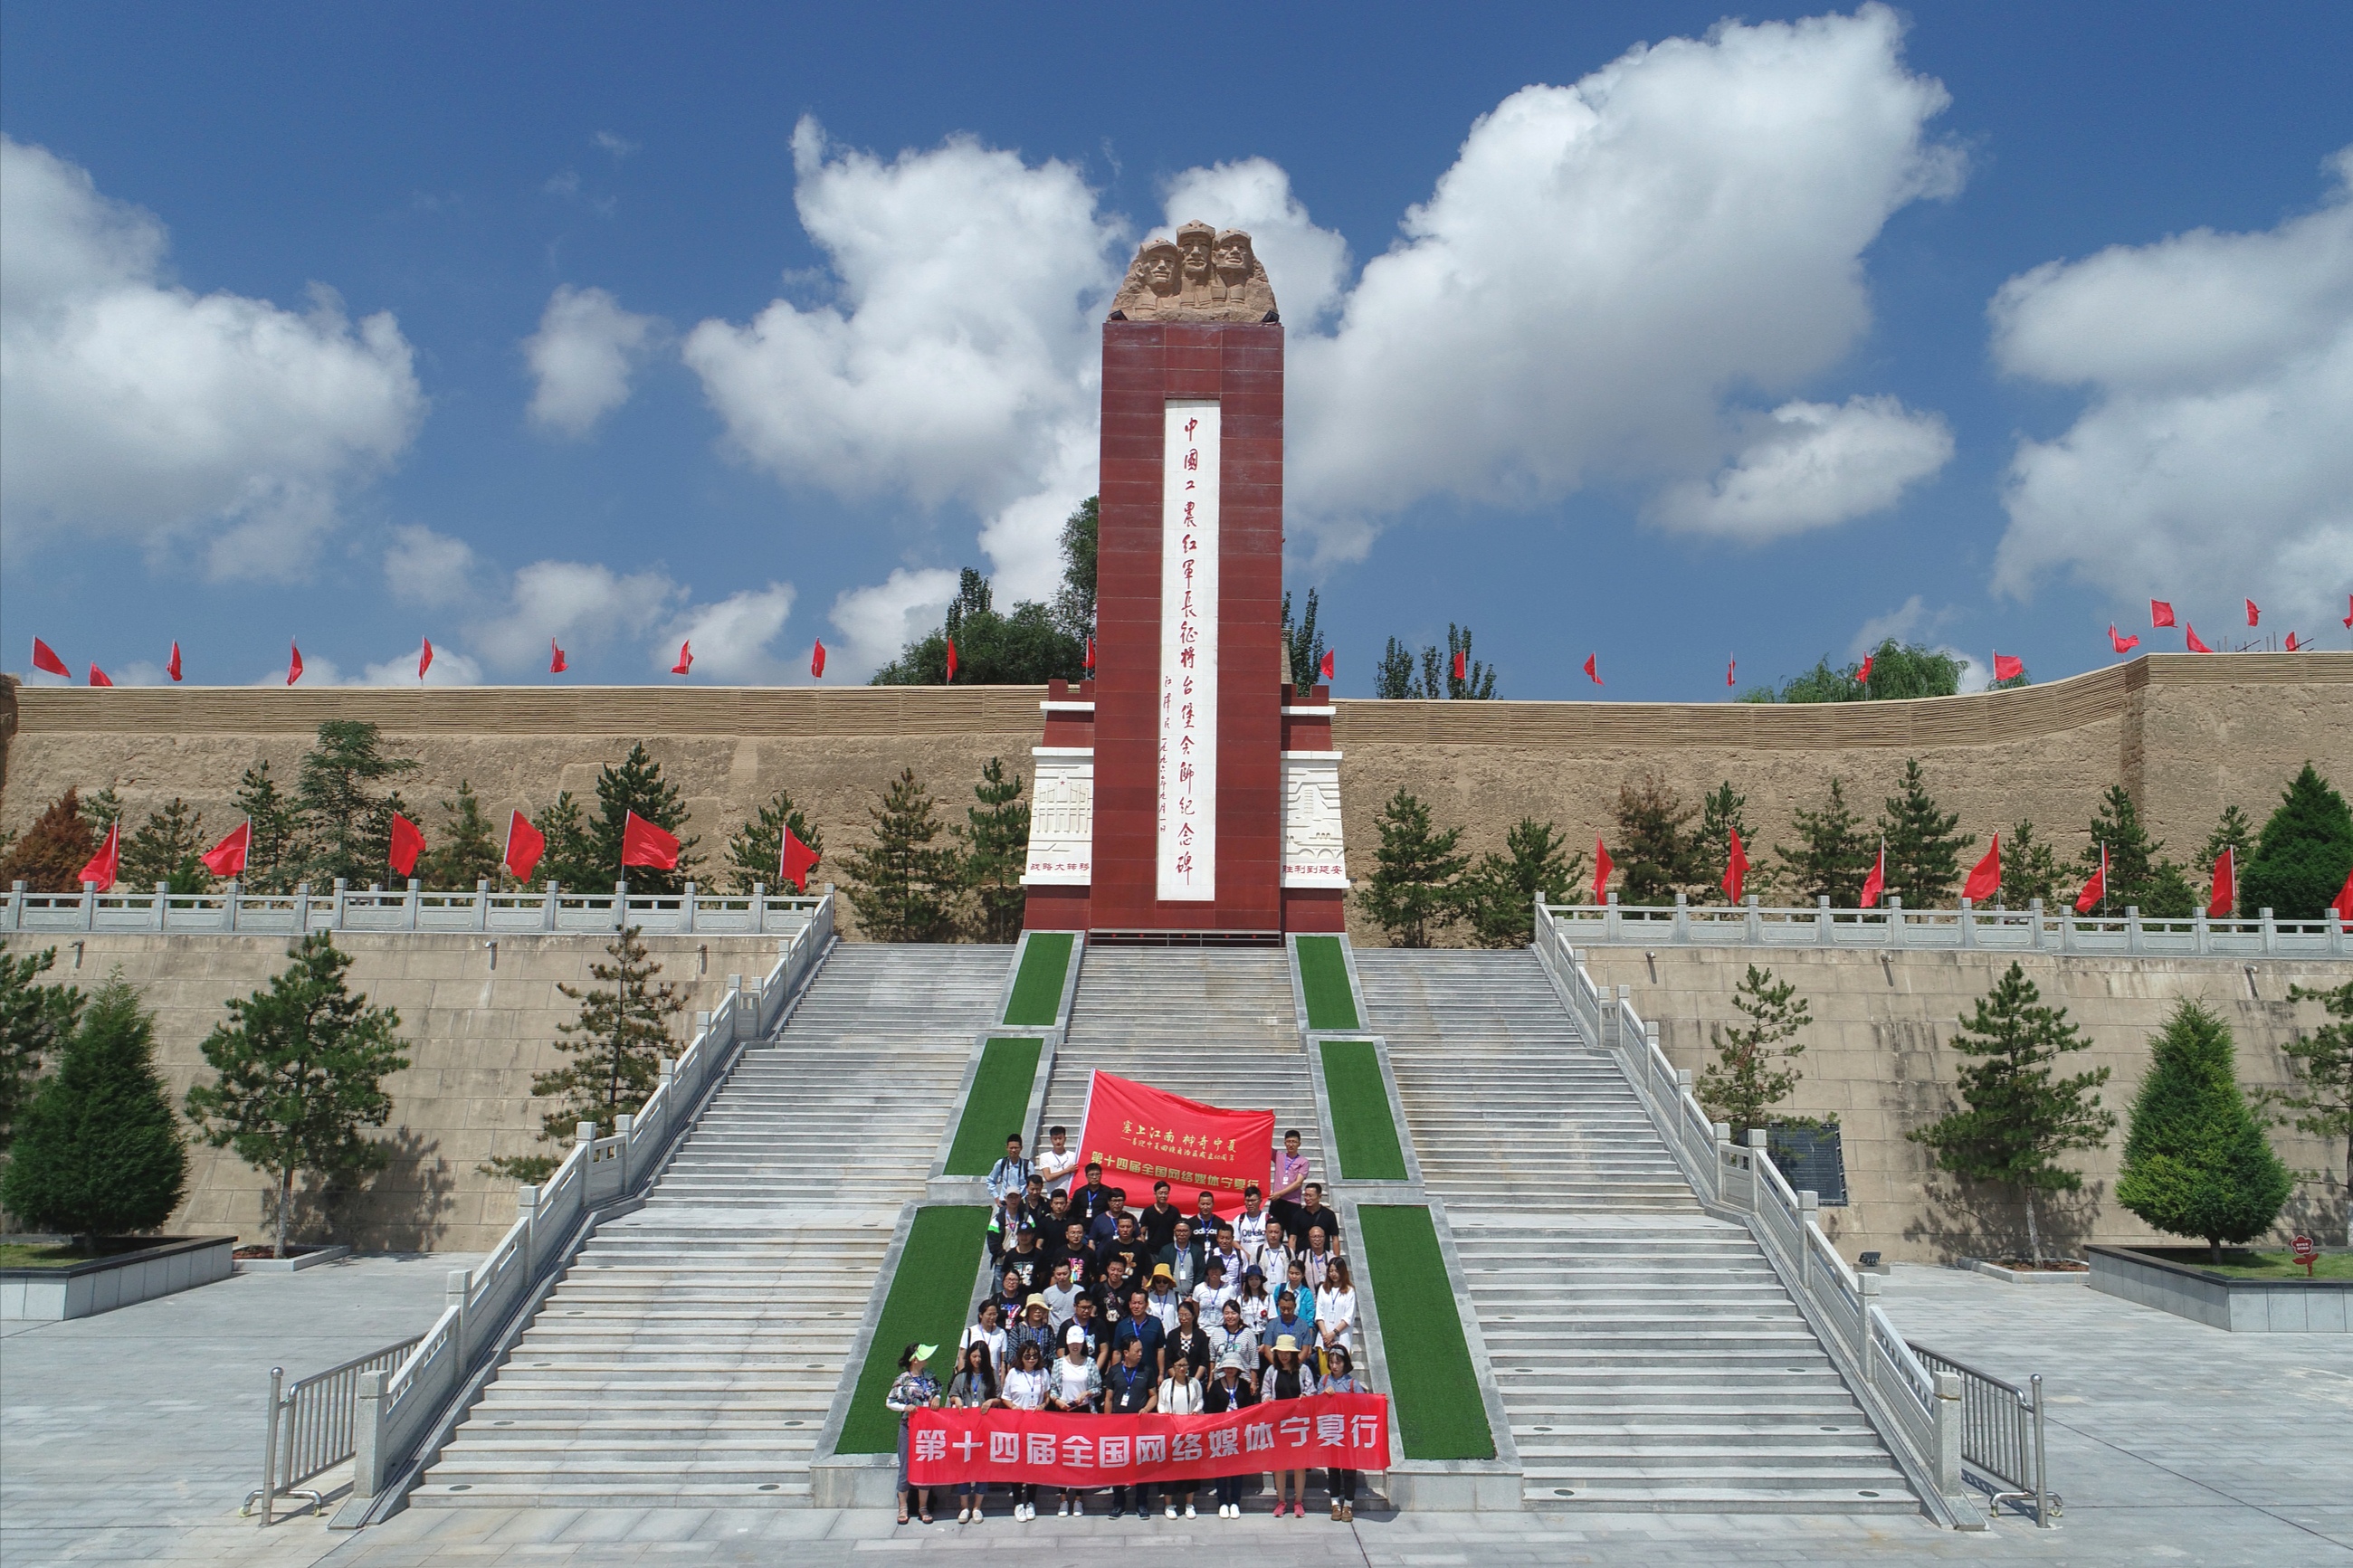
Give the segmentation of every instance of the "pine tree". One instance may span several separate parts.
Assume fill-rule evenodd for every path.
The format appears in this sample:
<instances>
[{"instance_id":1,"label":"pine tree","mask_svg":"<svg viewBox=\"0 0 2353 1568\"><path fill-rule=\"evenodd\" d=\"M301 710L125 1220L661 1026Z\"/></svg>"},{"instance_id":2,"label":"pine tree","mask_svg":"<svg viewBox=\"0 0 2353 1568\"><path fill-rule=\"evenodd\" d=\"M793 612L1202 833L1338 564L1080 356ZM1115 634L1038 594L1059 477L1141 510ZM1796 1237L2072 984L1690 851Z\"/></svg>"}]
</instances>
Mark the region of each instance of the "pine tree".
<instances>
[{"instance_id":1,"label":"pine tree","mask_svg":"<svg viewBox=\"0 0 2353 1568\"><path fill-rule=\"evenodd\" d=\"M1472 658L1472 630L1450 622L1445 651L1426 644L1419 653L1419 673L1411 648L1391 637L1376 674L1376 696L1392 700L1484 700L1495 698L1496 672L1493 668ZM1462 657L1465 674L1458 679L1453 673L1455 656Z\"/></svg>"},{"instance_id":2,"label":"pine tree","mask_svg":"<svg viewBox=\"0 0 2353 1568\"><path fill-rule=\"evenodd\" d=\"M79 814L90 829L93 846L102 842L109 832L125 815L122 804L115 789L111 784L96 793L80 796Z\"/></svg>"},{"instance_id":3,"label":"pine tree","mask_svg":"<svg viewBox=\"0 0 2353 1568\"><path fill-rule=\"evenodd\" d=\"M1100 510L1098 496L1089 496L1066 519L1060 542L1064 568L1053 607L1053 619L1061 631L1082 641L1093 636L1096 623L1097 563Z\"/></svg>"},{"instance_id":4,"label":"pine tree","mask_svg":"<svg viewBox=\"0 0 2353 1568\"><path fill-rule=\"evenodd\" d=\"M555 1048L572 1059L568 1066L533 1077L533 1096L558 1099L557 1108L543 1116L540 1142L561 1146L574 1142L578 1122L588 1121L610 1134L620 1114L635 1115L652 1095L671 1043L670 1020L686 1010L672 983L651 984L661 970L634 926L624 929L605 949L614 962L591 964L591 976L601 985L586 991L560 982L557 990L582 1006L575 1021L558 1026ZM561 1161L558 1155L497 1157L481 1169L528 1184L543 1180Z\"/></svg>"},{"instance_id":5,"label":"pine tree","mask_svg":"<svg viewBox=\"0 0 2353 1568\"><path fill-rule=\"evenodd\" d=\"M321 891L341 878L357 888L383 880L386 873L391 816L398 805L396 797L374 794L373 783L415 770L415 761L385 754L377 725L355 721L330 721L320 725L315 744L301 759L295 800L299 823L301 877Z\"/></svg>"},{"instance_id":6,"label":"pine tree","mask_svg":"<svg viewBox=\"0 0 2353 1568\"><path fill-rule=\"evenodd\" d=\"M2107 1067L2063 1079L2054 1078L2053 1066L2063 1054L2090 1048L2063 1007L2042 1006L2038 990L2014 960L1990 994L1980 999L1951 1039L1953 1050L1978 1062L1957 1072L1957 1086L1966 1108L1906 1135L1932 1150L1936 1163L1961 1178L2006 1185L2023 1198L2031 1259L2043 1261L2036 1201L2038 1193L2080 1190L2083 1177L2055 1162L2066 1151L2101 1147L2117 1121L2094 1091L2110 1078Z\"/></svg>"},{"instance_id":7,"label":"pine tree","mask_svg":"<svg viewBox=\"0 0 2353 1568\"><path fill-rule=\"evenodd\" d=\"M598 863L596 847L578 802L569 791L561 791L555 802L533 817L533 825L545 838L545 848L533 873L541 885L553 880L563 889L584 891L609 889L618 864L607 868Z\"/></svg>"},{"instance_id":8,"label":"pine tree","mask_svg":"<svg viewBox=\"0 0 2353 1568\"><path fill-rule=\"evenodd\" d=\"M1018 940L1026 912L1027 893L1021 880L1026 868L1030 821L1030 803L1021 798L1023 781L1018 773L1007 780L1000 758L990 758L974 792L981 806L967 808L968 824L954 830L964 847L962 858L965 883L975 893L976 908L976 938L985 942L1009 943Z\"/></svg>"},{"instance_id":9,"label":"pine tree","mask_svg":"<svg viewBox=\"0 0 2353 1568\"><path fill-rule=\"evenodd\" d=\"M202 813L190 811L184 801L175 796L162 811L151 812L143 824L122 840L119 873L121 885L132 889L152 889L157 882L167 883L172 893L183 896L208 892L215 879L199 858L210 844L204 836Z\"/></svg>"},{"instance_id":10,"label":"pine tree","mask_svg":"<svg viewBox=\"0 0 2353 1568\"><path fill-rule=\"evenodd\" d=\"M438 802L445 817L438 841L420 860L417 873L424 887L434 889L471 891L487 879L495 889L502 881L503 849L489 821L483 816L480 798L470 788L470 782L462 778L455 798Z\"/></svg>"},{"instance_id":11,"label":"pine tree","mask_svg":"<svg viewBox=\"0 0 2353 1568\"><path fill-rule=\"evenodd\" d=\"M281 893L292 891L299 871L297 850L299 815L293 803L278 789L267 760L245 771L235 798L251 829L248 858L240 879L243 886L257 892Z\"/></svg>"},{"instance_id":12,"label":"pine tree","mask_svg":"<svg viewBox=\"0 0 2353 1568\"><path fill-rule=\"evenodd\" d=\"M1810 902L1827 896L1832 908L1857 908L1863 882L1875 858L1875 847L1844 801L1841 780L1832 777L1824 805L1819 810L1799 809L1793 813L1793 826L1799 843L1796 851L1777 844L1773 853L1780 864L1777 874L1792 892Z\"/></svg>"},{"instance_id":13,"label":"pine tree","mask_svg":"<svg viewBox=\"0 0 2353 1568\"><path fill-rule=\"evenodd\" d=\"M1286 647L1288 679L1303 693L1320 680L1320 663L1326 650L1326 642L1318 626L1319 606L1317 590L1311 588L1307 593L1303 617L1294 625L1291 591L1285 590L1282 609L1282 633Z\"/></svg>"},{"instance_id":14,"label":"pine tree","mask_svg":"<svg viewBox=\"0 0 2353 1568\"><path fill-rule=\"evenodd\" d=\"M164 1082L153 1063L153 1019L118 973L99 988L63 1048L56 1071L42 1082L16 1127L9 1165L0 1180L0 1205L37 1229L66 1232L89 1247L101 1237L155 1229L170 1218L187 1185L187 1155Z\"/></svg>"},{"instance_id":15,"label":"pine tree","mask_svg":"<svg viewBox=\"0 0 2353 1568\"><path fill-rule=\"evenodd\" d=\"M17 1121L29 1102L44 1062L56 1055L78 1026L85 998L71 985L42 984L37 977L53 968L57 952L53 947L18 958L7 957L5 941L0 941L0 1152L8 1149Z\"/></svg>"},{"instance_id":16,"label":"pine tree","mask_svg":"<svg viewBox=\"0 0 2353 1568\"><path fill-rule=\"evenodd\" d=\"M2116 1190L2117 1203L2160 1231L2207 1239L2212 1262L2221 1262L2222 1242L2244 1243L2264 1233L2275 1220L2293 1185L2289 1173L2268 1144L2235 1079L2233 1041L2219 1015L2185 997L2153 1042L2152 1062L2133 1110Z\"/></svg>"},{"instance_id":17,"label":"pine tree","mask_svg":"<svg viewBox=\"0 0 2353 1568\"><path fill-rule=\"evenodd\" d=\"M1389 934L1392 945L1409 948L1430 947L1431 935L1461 917L1464 900L1460 882L1471 858L1455 852L1462 828L1433 831L1429 807L1400 787L1383 810L1377 821L1381 837L1375 871L1356 898L1369 918Z\"/></svg>"},{"instance_id":18,"label":"pine tree","mask_svg":"<svg viewBox=\"0 0 2353 1568\"><path fill-rule=\"evenodd\" d=\"M1746 799L1726 781L1703 797L1698 826L1692 844L1696 882L1691 893L1695 903L1729 902L1723 882L1729 867L1731 835L1736 831L1752 861L1745 890L1763 892L1771 877L1767 868L1755 864L1754 838L1745 817Z\"/></svg>"},{"instance_id":19,"label":"pine tree","mask_svg":"<svg viewBox=\"0 0 2353 1568\"><path fill-rule=\"evenodd\" d=\"M1718 1060L1704 1068L1697 1097L1715 1121L1730 1123L1735 1142L1745 1142L1749 1130L1767 1126L1767 1112L1791 1094L1803 1076L1794 1066L1783 1066L1805 1050L1797 1035L1812 1023L1808 1002L1798 994L1793 982L1777 981L1771 971L1749 963L1733 999L1734 1006L1748 1019L1745 1025L1715 1028Z\"/></svg>"},{"instance_id":20,"label":"pine tree","mask_svg":"<svg viewBox=\"0 0 2353 1568\"><path fill-rule=\"evenodd\" d=\"M2139 822L2136 805L2123 785L2110 785L2089 828L2090 843L2079 861L2086 878L2100 868L2102 845L2107 846L2107 907L2114 911L2135 906L2146 919L2187 919L2199 900L2179 865L2162 856L2163 843L2151 840Z\"/></svg>"},{"instance_id":21,"label":"pine tree","mask_svg":"<svg viewBox=\"0 0 2353 1568\"><path fill-rule=\"evenodd\" d=\"M1534 902L1540 893L1547 903L1567 903L1585 873L1587 858L1581 849L1568 854L1565 841L1554 825L1525 817L1508 831L1504 854L1488 852L1464 879L1465 910L1476 942L1483 947L1504 948L1526 946L1534 938Z\"/></svg>"},{"instance_id":22,"label":"pine tree","mask_svg":"<svg viewBox=\"0 0 2353 1568\"><path fill-rule=\"evenodd\" d=\"M2277 920L2320 921L2353 870L2353 815L2343 797L2307 763L2284 793L2281 805L2272 815L2241 876L2241 903L2245 910L2272 909Z\"/></svg>"},{"instance_id":23,"label":"pine tree","mask_svg":"<svg viewBox=\"0 0 2353 1568\"><path fill-rule=\"evenodd\" d=\"M780 790L731 837L725 853L725 865L732 874L733 892L749 893L755 885L765 885L773 892L782 890L780 869L784 835L788 826L798 840L821 856L823 852L822 836L786 791Z\"/></svg>"},{"instance_id":24,"label":"pine tree","mask_svg":"<svg viewBox=\"0 0 2353 1568\"><path fill-rule=\"evenodd\" d=\"M185 1100L187 1112L213 1146L231 1148L243 1162L275 1180L275 1257L285 1257L295 1179L306 1174L323 1184L382 1169L391 1155L385 1144L363 1135L363 1129L385 1126L395 1103L381 1079L411 1065L400 1053L398 1014L351 993L345 978L352 958L334 947L330 932L312 932L287 951L291 963L265 990L226 1003L230 1020L216 1026L199 1047L216 1080L191 1088Z\"/></svg>"},{"instance_id":25,"label":"pine tree","mask_svg":"<svg viewBox=\"0 0 2353 1568\"><path fill-rule=\"evenodd\" d=\"M664 782L660 764L651 760L643 742L638 742L617 769L609 765L601 770L596 787L600 813L587 824L592 859L607 881L624 878L620 863L627 817L630 813L680 837L680 854L676 868L628 867L625 876L632 892L659 895L681 893L686 881L692 879L702 858L692 852L700 838L681 832L688 817L679 785Z\"/></svg>"},{"instance_id":26,"label":"pine tree","mask_svg":"<svg viewBox=\"0 0 2353 1568\"><path fill-rule=\"evenodd\" d=\"M2253 824L2236 805L2227 805L2199 854L2194 867L2203 876L2209 877L2224 848L2232 850L2240 871L2243 873L2250 851L2255 842L2255 831Z\"/></svg>"},{"instance_id":27,"label":"pine tree","mask_svg":"<svg viewBox=\"0 0 2353 1568\"><path fill-rule=\"evenodd\" d=\"M1905 909L1932 909L1951 901L1961 879L1961 856L1977 842L1974 835L1956 834L1959 814L1942 814L1927 791L1916 759L1907 759L1899 795L1885 798L1879 825L1886 847L1886 892L1902 898Z\"/></svg>"},{"instance_id":28,"label":"pine tree","mask_svg":"<svg viewBox=\"0 0 2353 1568\"><path fill-rule=\"evenodd\" d=\"M847 855L842 863L849 898L864 934L872 941L909 942L951 941L962 870L952 848L932 847L943 830L933 797L921 788L912 769L905 769L888 787L881 805L868 808L873 823L873 842Z\"/></svg>"},{"instance_id":29,"label":"pine tree","mask_svg":"<svg viewBox=\"0 0 2353 1568\"><path fill-rule=\"evenodd\" d=\"M2318 1139L2342 1141L2346 1148L2343 1174L2348 1246L2353 1246L2353 981L2329 990L2291 986L2291 1002L2318 1001L2331 1021L2307 1035L2301 1033L2283 1048L2292 1079L2291 1089L2264 1095L2269 1106L2293 1113L2277 1120Z\"/></svg>"},{"instance_id":30,"label":"pine tree","mask_svg":"<svg viewBox=\"0 0 2353 1568\"><path fill-rule=\"evenodd\" d=\"M2035 899L2042 900L2047 911L2056 908L2065 891L2063 871L2052 844L2037 837L2031 820L2021 819L2003 841L2001 899L2010 909L2026 910Z\"/></svg>"},{"instance_id":31,"label":"pine tree","mask_svg":"<svg viewBox=\"0 0 2353 1568\"><path fill-rule=\"evenodd\" d=\"M1613 812L1618 838L1612 853L1622 879L1621 902L1632 905L1671 905L1677 892L1697 887L1702 874L1697 845L1690 826L1697 812L1656 773L1647 773L1622 784Z\"/></svg>"},{"instance_id":32,"label":"pine tree","mask_svg":"<svg viewBox=\"0 0 2353 1568\"><path fill-rule=\"evenodd\" d=\"M70 786L44 810L0 864L0 887L23 879L30 891L43 893L69 893L80 891L79 874L99 845L80 814L78 792Z\"/></svg>"}]
</instances>

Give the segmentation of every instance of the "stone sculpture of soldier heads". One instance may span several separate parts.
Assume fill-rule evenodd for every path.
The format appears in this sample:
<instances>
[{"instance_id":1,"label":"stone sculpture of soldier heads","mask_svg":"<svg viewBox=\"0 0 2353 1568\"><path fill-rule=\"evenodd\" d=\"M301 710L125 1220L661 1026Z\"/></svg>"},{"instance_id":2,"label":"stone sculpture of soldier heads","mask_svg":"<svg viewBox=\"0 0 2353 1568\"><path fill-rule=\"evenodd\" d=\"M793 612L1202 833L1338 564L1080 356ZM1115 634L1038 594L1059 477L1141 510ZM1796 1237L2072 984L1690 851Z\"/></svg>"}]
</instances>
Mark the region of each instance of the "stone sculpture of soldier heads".
<instances>
[{"instance_id":1,"label":"stone sculpture of soldier heads","mask_svg":"<svg viewBox=\"0 0 2353 1568\"><path fill-rule=\"evenodd\" d=\"M1228 228L1216 234L1213 248L1213 261L1219 279L1229 291L1240 289L1251 276L1257 265L1250 235L1244 231Z\"/></svg>"},{"instance_id":2,"label":"stone sculpture of soldier heads","mask_svg":"<svg viewBox=\"0 0 2353 1568\"><path fill-rule=\"evenodd\" d=\"M1179 247L1175 241L1165 239L1153 239L1145 243L1139 253L1138 267L1144 282L1153 294L1165 298L1176 294L1179 286Z\"/></svg>"},{"instance_id":3,"label":"stone sculpture of soldier heads","mask_svg":"<svg viewBox=\"0 0 2353 1568\"><path fill-rule=\"evenodd\" d=\"M1196 220L1181 226L1176 234L1176 242L1181 257L1181 279L1187 290L1208 286L1213 272L1213 247L1217 231L1208 224Z\"/></svg>"}]
</instances>

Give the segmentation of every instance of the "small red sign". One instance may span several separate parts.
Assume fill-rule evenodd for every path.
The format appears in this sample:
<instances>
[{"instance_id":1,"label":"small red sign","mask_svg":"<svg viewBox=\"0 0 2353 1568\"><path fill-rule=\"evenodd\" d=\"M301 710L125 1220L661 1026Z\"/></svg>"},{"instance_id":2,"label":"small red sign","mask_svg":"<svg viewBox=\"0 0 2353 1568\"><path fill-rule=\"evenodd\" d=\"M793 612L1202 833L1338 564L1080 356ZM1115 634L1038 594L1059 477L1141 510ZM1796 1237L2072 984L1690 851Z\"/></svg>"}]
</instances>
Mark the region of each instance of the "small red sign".
<instances>
[{"instance_id":1,"label":"small red sign","mask_svg":"<svg viewBox=\"0 0 2353 1568\"><path fill-rule=\"evenodd\" d=\"M2294 1260L2306 1268L2308 1278L2312 1277L2316 1256L2316 1246L2309 1237L2299 1235L2293 1239L2291 1250Z\"/></svg>"}]
</instances>

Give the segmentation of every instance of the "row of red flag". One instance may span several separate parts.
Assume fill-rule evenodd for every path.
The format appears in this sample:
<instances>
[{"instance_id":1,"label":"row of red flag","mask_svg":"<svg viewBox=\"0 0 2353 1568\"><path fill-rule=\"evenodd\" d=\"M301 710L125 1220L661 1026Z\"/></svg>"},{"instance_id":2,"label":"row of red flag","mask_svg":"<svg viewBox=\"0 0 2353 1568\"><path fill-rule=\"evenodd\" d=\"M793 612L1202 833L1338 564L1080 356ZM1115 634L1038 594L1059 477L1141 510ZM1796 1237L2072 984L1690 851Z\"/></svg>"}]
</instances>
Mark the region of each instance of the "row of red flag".
<instances>
[{"instance_id":1,"label":"row of red flag","mask_svg":"<svg viewBox=\"0 0 2353 1568\"><path fill-rule=\"evenodd\" d=\"M35 669L71 679L70 667L42 638L32 638L32 663ZM290 644L290 660L285 684L296 685L306 668L298 644ZM812 678L822 679L827 663L826 647L820 638L814 643L810 667ZM417 678L422 682L435 659L435 648L427 637L422 642L417 666ZM548 673L560 674L568 671L568 657L554 638L551 638L551 661ZM174 641L165 671L173 682L183 679L183 660L179 643ZM682 641L678 660L670 672L681 676L689 675L693 659L690 640ZM115 683L94 663L89 667L89 684L94 687L111 687ZM950 647L951 679L955 662L953 643ZM1092 645L1090 641L1090 664L1092 668Z\"/></svg>"},{"instance_id":2,"label":"row of red flag","mask_svg":"<svg viewBox=\"0 0 2353 1568\"><path fill-rule=\"evenodd\" d=\"M2001 883L2000 838L1997 831L1987 853L1973 868L1964 884L1960 896L1977 906L1998 895ZM2210 919L2227 919L2237 903L2237 869L2234 850L2226 846L2215 863L2207 911ZM1729 834L1727 868L1719 884L1735 905L1743 900L1746 876L1751 867L1737 829ZM2078 914L2088 913L2105 900L2108 868L2106 845L2101 847L2101 865L2084 884L2073 905ZM1883 837L1873 866L1862 886L1858 905L1865 910L1877 907L1885 892L1885 848ZM1592 902L1598 905L1606 901L1607 885L1616 867L1602 838L1597 836ZM2353 924L2353 870L2349 870L2345 886L2331 905L2345 923Z\"/></svg>"},{"instance_id":3,"label":"row of red flag","mask_svg":"<svg viewBox=\"0 0 2353 1568\"><path fill-rule=\"evenodd\" d=\"M625 820L620 866L675 870L681 849L678 837L630 810ZM512 813L503 864L519 883L528 883L545 850L545 836L518 810ZM236 878L244 872L250 850L252 828L248 818L198 858L216 877ZM387 864L398 877L408 879L427 847L422 828L396 812L391 821ZM110 893L118 877L121 845L119 818L76 879ZM806 893L807 877L821 857L786 826L780 849L779 878Z\"/></svg>"}]
</instances>

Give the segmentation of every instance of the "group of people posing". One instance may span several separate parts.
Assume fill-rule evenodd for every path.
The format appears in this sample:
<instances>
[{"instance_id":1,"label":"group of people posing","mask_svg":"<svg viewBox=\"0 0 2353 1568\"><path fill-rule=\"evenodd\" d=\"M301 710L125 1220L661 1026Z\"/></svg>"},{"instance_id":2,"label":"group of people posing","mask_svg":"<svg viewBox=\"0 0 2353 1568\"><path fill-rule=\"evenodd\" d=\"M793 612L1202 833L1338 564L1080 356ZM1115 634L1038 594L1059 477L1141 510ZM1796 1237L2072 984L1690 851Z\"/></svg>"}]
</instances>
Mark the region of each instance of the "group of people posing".
<instances>
[{"instance_id":1,"label":"group of people posing","mask_svg":"<svg viewBox=\"0 0 2353 1568\"><path fill-rule=\"evenodd\" d=\"M1170 1203L1170 1184L1156 1182L1151 1205L1132 1210L1124 1189L1104 1185L1099 1163L1081 1170L1060 1125L1032 1160L1015 1134L987 1179L994 1205L988 1237L996 1287L961 1336L952 1373L944 1385L923 1365L937 1347L909 1345L889 1405L901 1414L899 1513L908 1520L905 1413L930 1405L1121 1414L1208 1415L1317 1394L1370 1392L1355 1370L1356 1297L1339 1220L1309 1174L1297 1130L1289 1131L1272 1169L1272 1198L1250 1184L1240 1215L1222 1219L1206 1191L1189 1213ZM1273 1472L1274 1517L1305 1517L1306 1470ZM1358 1473L1332 1468L1324 1478L1331 1519L1353 1521ZM1110 1515L1150 1517L1153 1486L1110 1487ZM1163 1484L1165 1517L1195 1518L1199 1479ZM1240 1518L1244 1476L1213 1479L1219 1518ZM987 1486L976 1481L958 1486L959 1523L980 1521ZM1037 1518L1038 1485L1013 1486L1014 1519ZM1057 1516L1083 1514L1084 1490L1062 1489ZM919 1517L931 1522L928 1489L916 1499Z\"/></svg>"}]
</instances>

